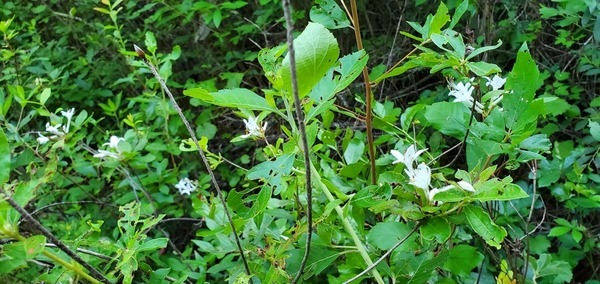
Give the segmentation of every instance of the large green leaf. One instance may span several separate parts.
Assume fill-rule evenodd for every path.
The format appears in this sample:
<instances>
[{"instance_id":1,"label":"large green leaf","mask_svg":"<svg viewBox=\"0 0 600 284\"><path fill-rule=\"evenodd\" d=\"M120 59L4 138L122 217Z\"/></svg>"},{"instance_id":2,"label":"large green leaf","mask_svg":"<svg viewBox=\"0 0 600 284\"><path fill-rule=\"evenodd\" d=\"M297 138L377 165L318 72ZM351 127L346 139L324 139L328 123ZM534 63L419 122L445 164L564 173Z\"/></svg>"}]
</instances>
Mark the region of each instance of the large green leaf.
<instances>
[{"instance_id":1,"label":"large green leaf","mask_svg":"<svg viewBox=\"0 0 600 284\"><path fill-rule=\"evenodd\" d=\"M293 164L295 155L293 154L286 154L279 157L273 161L266 161L259 164L255 166L247 172L247 178L251 180L259 179L263 179L267 183L275 188L275 194L279 194L283 188L283 187L287 185L283 179L284 177L289 175L292 169Z\"/></svg>"},{"instance_id":2,"label":"large green leaf","mask_svg":"<svg viewBox=\"0 0 600 284\"><path fill-rule=\"evenodd\" d=\"M336 40L332 33L327 30L323 25L315 23L309 23L305 29L294 41L296 68L299 96L302 97L308 95L311 90L337 61L340 51ZM281 75L284 85L284 89L291 93L292 87L291 80L289 52L282 62Z\"/></svg>"},{"instance_id":3,"label":"large green leaf","mask_svg":"<svg viewBox=\"0 0 600 284\"><path fill-rule=\"evenodd\" d=\"M412 227L407 224L393 221L389 221L387 222L379 223L372 228L367 235L367 241L372 245L382 250L387 250L391 248L402 239L411 232ZM403 244L399 246L396 250L407 251L414 248L414 240L416 236L414 235L406 240Z\"/></svg>"},{"instance_id":4,"label":"large green leaf","mask_svg":"<svg viewBox=\"0 0 600 284\"><path fill-rule=\"evenodd\" d=\"M271 197L273 190L273 186L269 185L264 185L261 189L258 195L254 201L252 206L251 208L244 217L246 219L250 219L263 212L267 205Z\"/></svg>"},{"instance_id":5,"label":"large green leaf","mask_svg":"<svg viewBox=\"0 0 600 284\"><path fill-rule=\"evenodd\" d=\"M470 113L469 109L461 103L449 102L439 102L431 105L426 108L425 115L426 119L430 122L432 126L444 134L460 139L464 138Z\"/></svg>"},{"instance_id":6,"label":"large green leaf","mask_svg":"<svg viewBox=\"0 0 600 284\"><path fill-rule=\"evenodd\" d=\"M472 269L480 265L484 258L482 254L477 251L477 248L467 245L462 244L454 247L449 251L449 256L446 263L442 266L447 270L455 274L461 276L465 276L469 275Z\"/></svg>"},{"instance_id":7,"label":"large green leaf","mask_svg":"<svg viewBox=\"0 0 600 284\"><path fill-rule=\"evenodd\" d=\"M472 205L465 206L463 211L465 215L468 222L474 231L484 239L488 245L492 246L498 249L501 249L501 244L507 235L507 233L505 229L497 225L493 222L488 214L480 207Z\"/></svg>"},{"instance_id":8,"label":"large green leaf","mask_svg":"<svg viewBox=\"0 0 600 284\"><path fill-rule=\"evenodd\" d=\"M506 82L505 89L514 91L515 96L505 96L503 100L504 107L508 107L507 104L512 104L522 100L528 102L532 100L536 92L541 85L540 74L536 64L531 55L526 42L521 47L518 52L516 61L512 70L509 74Z\"/></svg>"},{"instance_id":9,"label":"large green leaf","mask_svg":"<svg viewBox=\"0 0 600 284\"><path fill-rule=\"evenodd\" d=\"M268 104L266 99L262 97L250 90L242 88L228 89L220 90L212 93L202 88L194 88L183 91L185 95L202 100L209 103L219 106L252 110L269 111L278 111L275 107Z\"/></svg>"}]
</instances>

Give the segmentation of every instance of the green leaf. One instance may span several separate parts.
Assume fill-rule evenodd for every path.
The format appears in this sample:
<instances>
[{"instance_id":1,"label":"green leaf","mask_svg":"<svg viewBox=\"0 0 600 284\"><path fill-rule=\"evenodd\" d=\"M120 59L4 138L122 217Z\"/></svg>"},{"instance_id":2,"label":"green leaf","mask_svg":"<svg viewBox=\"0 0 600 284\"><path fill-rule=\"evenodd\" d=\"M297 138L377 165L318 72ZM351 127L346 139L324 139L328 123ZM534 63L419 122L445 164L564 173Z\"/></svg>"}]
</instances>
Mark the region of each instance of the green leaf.
<instances>
[{"instance_id":1,"label":"green leaf","mask_svg":"<svg viewBox=\"0 0 600 284\"><path fill-rule=\"evenodd\" d=\"M411 278L406 284L414 284L427 283L430 278L431 278L432 272L446 262L448 257L448 253L442 252L436 256L431 259L429 259L418 264L418 267ZM414 260L419 261L418 258ZM415 261L410 261L413 262Z\"/></svg>"},{"instance_id":2,"label":"green leaf","mask_svg":"<svg viewBox=\"0 0 600 284\"><path fill-rule=\"evenodd\" d=\"M530 263L531 263L534 275L534 279L541 278L548 281L536 281L539 283L568 283L572 281L573 275L573 270L567 261L559 260L553 260L552 255L548 254L541 254L537 260L533 259L533 257L530 257Z\"/></svg>"},{"instance_id":3,"label":"green leaf","mask_svg":"<svg viewBox=\"0 0 600 284\"><path fill-rule=\"evenodd\" d=\"M277 112L278 110L274 107L268 104L265 98L262 97L250 90L242 88L226 89L211 93L204 89L200 88L194 88L183 91L185 95L202 100L209 103L219 106L237 108L250 110L269 111Z\"/></svg>"},{"instance_id":4,"label":"green leaf","mask_svg":"<svg viewBox=\"0 0 600 284\"><path fill-rule=\"evenodd\" d=\"M367 235L367 240L371 245L376 247L382 250L388 250L390 249L408 234L411 232L412 227L407 224L393 221L389 221L380 223L379 223L372 228ZM411 236L401 245L396 249L402 251L407 251L413 247L413 243L416 236Z\"/></svg>"},{"instance_id":5,"label":"green leaf","mask_svg":"<svg viewBox=\"0 0 600 284\"><path fill-rule=\"evenodd\" d=\"M464 207L464 212L467 220L469 224L477 234L481 236L485 240L487 244L496 248L499 249L501 248L501 244L507 235L507 233L505 229L497 225L493 222L488 214L480 207L472 205L468 205Z\"/></svg>"},{"instance_id":6,"label":"green leaf","mask_svg":"<svg viewBox=\"0 0 600 284\"><path fill-rule=\"evenodd\" d=\"M339 79L336 86L335 93L340 92L353 82L361 73L363 69L366 65L369 57L364 50L359 50L359 51L349 54L343 57L339 61L339 65L333 70L341 75Z\"/></svg>"},{"instance_id":7,"label":"green leaf","mask_svg":"<svg viewBox=\"0 0 600 284\"><path fill-rule=\"evenodd\" d=\"M145 43L146 47L151 54L153 54L156 52L157 48L157 42L154 33L150 31L147 31L145 34Z\"/></svg>"},{"instance_id":8,"label":"green leaf","mask_svg":"<svg viewBox=\"0 0 600 284\"><path fill-rule=\"evenodd\" d=\"M465 0L455 9L454 14L452 17L451 23L449 25L448 29L452 29L458 22L464 13L467 11L469 3L469 0Z\"/></svg>"},{"instance_id":9,"label":"green leaf","mask_svg":"<svg viewBox=\"0 0 600 284\"><path fill-rule=\"evenodd\" d=\"M4 183L8 182L10 176L11 162L11 154L9 144L3 129L0 127L0 166L3 170L0 171L0 184L4 184Z\"/></svg>"},{"instance_id":10,"label":"green leaf","mask_svg":"<svg viewBox=\"0 0 600 284\"><path fill-rule=\"evenodd\" d=\"M251 208L244 217L245 219L249 219L254 217L263 212L267 206L273 192L273 187L269 185L267 185L262 187L258 195Z\"/></svg>"},{"instance_id":11,"label":"green leaf","mask_svg":"<svg viewBox=\"0 0 600 284\"><path fill-rule=\"evenodd\" d=\"M542 134L538 134L527 138L524 140L519 144L519 148L534 151L541 152L545 152L550 151L550 147L552 146L551 142L547 136L548 135Z\"/></svg>"},{"instance_id":12,"label":"green leaf","mask_svg":"<svg viewBox=\"0 0 600 284\"><path fill-rule=\"evenodd\" d=\"M309 23L303 32L294 40L294 44L296 60L296 70L298 85L299 96L302 98L309 94L311 90L337 61L340 51L336 39L323 25L315 23ZM291 94L292 90L289 53L288 53L282 62L281 75L283 82L283 87Z\"/></svg>"},{"instance_id":13,"label":"green leaf","mask_svg":"<svg viewBox=\"0 0 600 284\"><path fill-rule=\"evenodd\" d=\"M510 183L511 179L510 178L506 178L501 181L496 179L489 180L479 186L477 186L477 190L471 199L483 202L495 200L500 201L504 201L523 198L527 198L528 194L519 186L515 184Z\"/></svg>"},{"instance_id":14,"label":"green leaf","mask_svg":"<svg viewBox=\"0 0 600 284\"><path fill-rule=\"evenodd\" d=\"M166 247L166 246L168 242L168 238L155 238L157 239L152 239L143 243L142 245L137 248L138 253L139 252L146 251L151 251Z\"/></svg>"},{"instance_id":15,"label":"green leaf","mask_svg":"<svg viewBox=\"0 0 600 284\"><path fill-rule=\"evenodd\" d=\"M502 42L501 40L498 40L498 42L496 45L492 46L486 46L479 48L476 49L467 56L466 60L469 60L482 53L487 51L496 49L501 46Z\"/></svg>"},{"instance_id":16,"label":"green leaf","mask_svg":"<svg viewBox=\"0 0 600 284\"><path fill-rule=\"evenodd\" d=\"M440 103L435 103L427 107L425 113L425 117L434 128L445 134L459 139L463 139L466 132L468 119L469 119L470 113L469 109L461 103L449 102L438 102Z\"/></svg>"},{"instance_id":17,"label":"green leaf","mask_svg":"<svg viewBox=\"0 0 600 284\"><path fill-rule=\"evenodd\" d=\"M41 94L39 99L41 104L44 105L49 98L50 98L51 94L51 88L44 88L44 89Z\"/></svg>"},{"instance_id":18,"label":"green leaf","mask_svg":"<svg viewBox=\"0 0 600 284\"><path fill-rule=\"evenodd\" d=\"M285 185L283 178L289 175L292 169L293 164L295 155L293 154L286 154L280 156L273 161L266 161L257 165L250 169L247 173L247 178L251 180L259 179L263 179L269 184L276 187L274 194L278 194L282 190Z\"/></svg>"},{"instance_id":19,"label":"green leaf","mask_svg":"<svg viewBox=\"0 0 600 284\"><path fill-rule=\"evenodd\" d=\"M338 5L334 0L316 0L313 6L310 11L310 20L313 22L318 23L322 25L328 29L338 29L343 28L350 27L350 23L345 13Z\"/></svg>"},{"instance_id":20,"label":"green leaf","mask_svg":"<svg viewBox=\"0 0 600 284\"><path fill-rule=\"evenodd\" d=\"M481 264L484 258L484 257L481 253L477 251L477 248L467 245L460 244L454 247L449 251L449 256L447 262L442 266L447 270L454 274L461 276L465 276L469 275L474 268Z\"/></svg>"},{"instance_id":21,"label":"green leaf","mask_svg":"<svg viewBox=\"0 0 600 284\"><path fill-rule=\"evenodd\" d=\"M344 158L346 162L347 165L353 164L359 161L363 154L364 153L365 145L363 141L357 138L353 138L348 145L345 151L344 152Z\"/></svg>"},{"instance_id":22,"label":"green leaf","mask_svg":"<svg viewBox=\"0 0 600 284\"><path fill-rule=\"evenodd\" d=\"M443 27L444 26L450 21L450 17L448 14L448 10L445 4L442 2L439 6L437 10L435 15L434 15L429 28L428 36L431 36L433 34L440 34Z\"/></svg>"},{"instance_id":23,"label":"green leaf","mask_svg":"<svg viewBox=\"0 0 600 284\"><path fill-rule=\"evenodd\" d=\"M428 219L426 223L420 228L422 238L430 241L434 240L440 244L445 242L450 236L452 232L451 224L449 223L447 219L440 217L433 217Z\"/></svg>"},{"instance_id":24,"label":"green leaf","mask_svg":"<svg viewBox=\"0 0 600 284\"><path fill-rule=\"evenodd\" d=\"M549 237L556 237L561 236L566 234L572 230L572 228L568 227L558 226L553 228L552 228L550 232L548 234Z\"/></svg>"},{"instance_id":25,"label":"green leaf","mask_svg":"<svg viewBox=\"0 0 600 284\"><path fill-rule=\"evenodd\" d=\"M535 93L541 85L539 70L532 57L526 43L524 43L519 50L517 55L517 59L511 72L509 73L505 87L506 90L511 90L514 92L514 96L505 96L502 103L506 106L507 102L510 102L523 99L526 102L533 100Z\"/></svg>"},{"instance_id":26,"label":"green leaf","mask_svg":"<svg viewBox=\"0 0 600 284\"><path fill-rule=\"evenodd\" d=\"M486 76L495 73L501 72L501 69L496 64L492 64L484 62L468 62L467 65L472 72L481 77L482 76Z\"/></svg>"},{"instance_id":27,"label":"green leaf","mask_svg":"<svg viewBox=\"0 0 600 284\"><path fill-rule=\"evenodd\" d=\"M597 141L600 141L600 123L590 120L588 121L588 125L590 129L590 133L593 138Z\"/></svg>"}]
</instances>

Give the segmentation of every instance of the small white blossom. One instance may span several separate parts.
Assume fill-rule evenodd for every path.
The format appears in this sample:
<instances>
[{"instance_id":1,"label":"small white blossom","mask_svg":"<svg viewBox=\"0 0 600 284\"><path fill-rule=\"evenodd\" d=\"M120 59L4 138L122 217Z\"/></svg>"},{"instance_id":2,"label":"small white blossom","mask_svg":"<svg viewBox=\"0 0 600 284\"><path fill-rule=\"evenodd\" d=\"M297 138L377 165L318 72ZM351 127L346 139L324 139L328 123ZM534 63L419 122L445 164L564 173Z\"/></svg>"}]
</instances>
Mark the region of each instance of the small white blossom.
<instances>
[{"instance_id":1,"label":"small white blossom","mask_svg":"<svg viewBox=\"0 0 600 284\"><path fill-rule=\"evenodd\" d=\"M458 84L450 83L451 90L449 94L450 96L454 96L455 98L454 102L460 102L469 107L473 106L474 99L472 95L474 88L469 82L465 83L459 82ZM478 113L482 113L484 107L480 102L475 102L475 109Z\"/></svg>"},{"instance_id":2,"label":"small white blossom","mask_svg":"<svg viewBox=\"0 0 600 284\"><path fill-rule=\"evenodd\" d=\"M492 90L499 90L505 83L507 79L504 79L497 75L496 74L493 78L485 77L487 80L486 86L491 87L492 87Z\"/></svg>"},{"instance_id":3,"label":"small white blossom","mask_svg":"<svg viewBox=\"0 0 600 284\"><path fill-rule=\"evenodd\" d=\"M50 123L46 123L46 131L50 133L59 136L63 136L65 133L62 131L58 129L61 128L62 124L58 124L54 126L53 127Z\"/></svg>"},{"instance_id":4,"label":"small white blossom","mask_svg":"<svg viewBox=\"0 0 600 284\"><path fill-rule=\"evenodd\" d=\"M178 183L174 186L180 191L178 192L182 195L189 195L194 191L196 190L197 186L197 181L190 180L190 179L186 177L187 178L180 179Z\"/></svg>"},{"instance_id":5,"label":"small white blossom","mask_svg":"<svg viewBox=\"0 0 600 284\"><path fill-rule=\"evenodd\" d=\"M104 150L98 150L98 153L93 155L93 157L98 158L109 158L120 159L121 157L119 154L112 152Z\"/></svg>"},{"instance_id":6,"label":"small white blossom","mask_svg":"<svg viewBox=\"0 0 600 284\"><path fill-rule=\"evenodd\" d=\"M108 146L109 150L98 150L98 153L94 155L94 157L99 158L109 158L120 159L122 158L121 151L118 147L120 141L124 141L124 139L120 137L114 135L109 138L109 142L103 144L102 146Z\"/></svg>"},{"instance_id":7,"label":"small white blossom","mask_svg":"<svg viewBox=\"0 0 600 284\"><path fill-rule=\"evenodd\" d=\"M419 166L410 173L408 173L409 175L410 180L409 184L411 184L417 187L423 189L426 193L427 191L428 193L431 180L431 169L424 163L420 163Z\"/></svg>"},{"instance_id":8,"label":"small white blossom","mask_svg":"<svg viewBox=\"0 0 600 284\"><path fill-rule=\"evenodd\" d=\"M413 164L417 159L419 155L420 155L428 149L424 149L417 151L416 152L416 148L413 144L406 149L406 150L404 154L403 154L397 150L391 150L390 153L397 159L392 163L394 164L399 163L403 163L406 167L411 169L413 168Z\"/></svg>"},{"instance_id":9,"label":"small white blossom","mask_svg":"<svg viewBox=\"0 0 600 284\"><path fill-rule=\"evenodd\" d=\"M118 153L119 151L118 146L120 141L124 141L124 138L116 136L112 135L114 136L111 136L108 143L104 143L103 146L109 145L108 146L108 147L113 149L117 150Z\"/></svg>"},{"instance_id":10,"label":"small white blossom","mask_svg":"<svg viewBox=\"0 0 600 284\"><path fill-rule=\"evenodd\" d=\"M72 118L74 114L75 109L73 108L71 108L71 109L65 112L66 111L61 111L61 115L67 118L67 123L65 127L63 127L64 132L67 133L69 132L70 125Z\"/></svg>"},{"instance_id":11,"label":"small white blossom","mask_svg":"<svg viewBox=\"0 0 600 284\"><path fill-rule=\"evenodd\" d=\"M39 137L37 139L38 143L43 145L44 144L48 142L49 142L50 139L47 137L38 132Z\"/></svg>"},{"instance_id":12,"label":"small white blossom","mask_svg":"<svg viewBox=\"0 0 600 284\"><path fill-rule=\"evenodd\" d=\"M249 120L243 119L243 120L246 126L246 134L241 136L242 138L257 137L263 137L265 132L266 132L267 126L267 122L264 123L262 127L258 125L258 122L256 117L251 116L247 119Z\"/></svg>"}]
</instances>

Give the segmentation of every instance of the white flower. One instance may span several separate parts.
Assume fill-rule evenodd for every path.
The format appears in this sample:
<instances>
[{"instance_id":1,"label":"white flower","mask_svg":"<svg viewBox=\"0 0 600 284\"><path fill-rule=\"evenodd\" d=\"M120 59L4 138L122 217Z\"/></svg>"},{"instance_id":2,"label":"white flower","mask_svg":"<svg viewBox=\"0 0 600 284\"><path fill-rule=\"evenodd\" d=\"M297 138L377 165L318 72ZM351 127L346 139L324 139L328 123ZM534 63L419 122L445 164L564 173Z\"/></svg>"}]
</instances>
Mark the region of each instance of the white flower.
<instances>
[{"instance_id":1,"label":"white flower","mask_svg":"<svg viewBox=\"0 0 600 284\"><path fill-rule=\"evenodd\" d=\"M98 150L98 153L94 155L94 157L99 158L108 158L121 159L122 157L120 149L118 147L120 141L124 141L124 139L113 135L109 138L109 142L103 144L102 146L108 146L108 148L113 150L115 151L105 150Z\"/></svg>"},{"instance_id":2,"label":"white flower","mask_svg":"<svg viewBox=\"0 0 600 284\"><path fill-rule=\"evenodd\" d=\"M474 99L472 95L474 88L469 82L465 83L459 82L458 84L450 83L451 90L449 93L450 96L454 96L455 98L454 102L460 102L469 107L473 106ZM480 102L475 102L475 109L478 113L482 113L484 107Z\"/></svg>"},{"instance_id":3,"label":"white flower","mask_svg":"<svg viewBox=\"0 0 600 284\"><path fill-rule=\"evenodd\" d=\"M119 159L121 158L120 154L104 150L98 150L98 153L93 155L93 157L98 158L110 158Z\"/></svg>"},{"instance_id":4,"label":"white flower","mask_svg":"<svg viewBox=\"0 0 600 284\"><path fill-rule=\"evenodd\" d=\"M66 111L61 111L61 115L67 118L67 123L65 127L63 127L64 132L67 133L69 132L70 125L72 118L74 114L75 109L73 108L71 108L71 109L65 112Z\"/></svg>"},{"instance_id":5,"label":"white flower","mask_svg":"<svg viewBox=\"0 0 600 284\"><path fill-rule=\"evenodd\" d=\"M115 136L113 136L115 135L111 136L108 143L104 143L103 146L109 145L108 146L108 147L113 149L117 150L118 153L119 151L118 146L120 141L124 141L124 138Z\"/></svg>"},{"instance_id":6,"label":"white flower","mask_svg":"<svg viewBox=\"0 0 600 284\"><path fill-rule=\"evenodd\" d=\"M411 172L406 172L409 176L410 180L409 184L411 184L417 187L422 189L427 193L429 190L429 188L431 180L431 170L425 163L421 163L418 167Z\"/></svg>"},{"instance_id":7,"label":"white flower","mask_svg":"<svg viewBox=\"0 0 600 284\"><path fill-rule=\"evenodd\" d=\"M249 120L243 119L243 120L246 126L246 134L241 136L242 138L257 137L262 137L266 131L267 126L267 122L265 122L261 128L258 124L258 122L256 117L251 116L247 119Z\"/></svg>"},{"instance_id":8,"label":"white flower","mask_svg":"<svg viewBox=\"0 0 600 284\"><path fill-rule=\"evenodd\" d=\"M63 136L65 133L58 129L61 128L62 124L60 124L53 126L49 124L51 123L46 123L46 131L55 135L59 136Z\"/></svg>"},{"instance_id":9,"label":"white flower","mask_svg":"<svg viewBox=\"0 0 600 284\"><path fill-rule=\"evenodd\" d=\"M392 163L394 164L398 163L402 163L407 167L405 168L413 170L413 164L417 159L420 154L421 154L428 149L424 149L417 151L416 150L416 146L415 148L414 144L407 148L404 154L403 154L397 150L391 150L390 153L397 159Z\"/></svg>"},{"instance_id":10,"label":"white flower","mask_svg":"<svg viewBox=\"0 0 600 284\"><path fill-rule=\"evenodd\" d=\"M39 138L38 136L37 140L39 144L44 144L48 142L49 142L50 139L47 137L38 132Z\"/></svg>"},{"instance_id":11,"label":"white flower","mask_svg":"<svg viewBox=\"0 0 600 284\"><path fill-rule=\"evenodd\" d=\"M179 181L175 186L179 191L180 195L189 195L194 191L196 190L197 186L197 181L193 181L186 177L180 180Z\"/></svg>"},{"instance_id":12,"label":"white flower","mask_svg":"<svg viewBox=\"0 0 600 284\"><path fill-rule=\"evenodd\" d=\"M486 86L490 87L491 86L493 91L498 90L505 84L506 80L497 75L496 75L492 78L486 77L484 76L487 80Z\"/></svg>"}]
</instances>

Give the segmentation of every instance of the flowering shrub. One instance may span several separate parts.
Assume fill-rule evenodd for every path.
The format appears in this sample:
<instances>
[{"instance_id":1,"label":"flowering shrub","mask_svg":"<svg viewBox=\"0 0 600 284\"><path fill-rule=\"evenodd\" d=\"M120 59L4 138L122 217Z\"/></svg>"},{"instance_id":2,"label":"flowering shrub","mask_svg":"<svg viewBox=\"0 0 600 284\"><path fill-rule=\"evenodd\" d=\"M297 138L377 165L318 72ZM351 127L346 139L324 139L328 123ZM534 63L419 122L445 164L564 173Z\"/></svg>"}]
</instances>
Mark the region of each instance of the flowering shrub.
<instances>
[{"instance_id":1,"label":"flowering shrub","mask_svg":"<svg viewBox=\"0 0 600 284\"><path fill-rule=\"evenodd\" d=\"M540 71L526 41L510 40L516 51L503 53L511 64L502 64L490 55L504 43L481 38L474 39L460 19L474 11L487 11L491 2L449 1L451 8L442 3L420 22L407 22L412 31L400 31L412 48L386 65L378 65L378 37L362 40L355 2L317 1L304 20L300 2L291 16L288 1L282 1L288 29L286 42L267 19L280 14L280 1L193 2L170 5L102 1L87 8L111 23L73 30L96 44L79 57L56 48L37 41L23 47L26 39L42 41L35 24L44 19L22 21L23 27L13 28L23 13L0 22L2 76L7 88L0 87L0 163L3 188L0 192L0 280L14 282L169 283L360 283L562 283L580 280L575 273L598 254L597 230L589 225L599 205L596 187L600 125L594 115L573 127L587 131L581 145L553 140L568 126L560 124L559 115L581 116L581 110L568 107L565 93L581 94L583 90L562 84L542 85L549 76L564 83L565 71ZM393 93L399 78L424 75L434 82L408 101ZM161 31L175 18L196 28L195 34L175 39ZM32 10L34 14L50 13L76 26L85 22L74 8L66 15L53 7L41 5ZM264 36L264 48L240 52L227 49L247 35ZM197 45L210 35L218 37L201 56L201 63L186 65L195 54L182 46ZM577 215L573 219L552 217L546 213L551 197ZM144 49L129 43L132 21L155 30L141 33ZM239 66L242 60L257 60L256 68L224 73L225 66ZM594 5L585 10L567 5L558 11L582 11L592 19L598 10ZM355 31L357 49L338 39ZM210 65L218 48L223 49L223 65ZM213 72L201 80L191 67ZM596 98L585 112L593 115L600 104ZM593 57L580 64L592 67ZM292 15L299 32L292 32ZM544 6L541 11L559 16ZM9 11L14 2L0 7Z\"/></svg>"}]
</instances>

